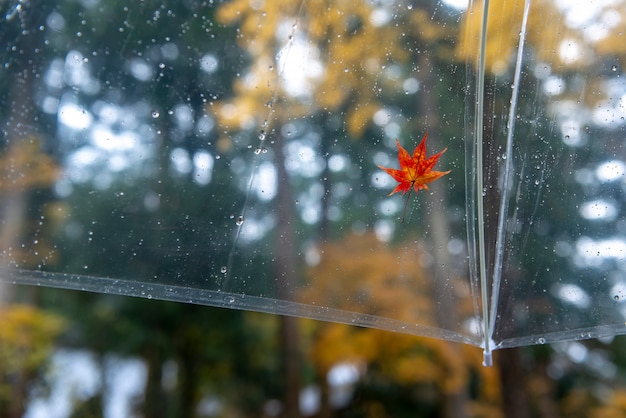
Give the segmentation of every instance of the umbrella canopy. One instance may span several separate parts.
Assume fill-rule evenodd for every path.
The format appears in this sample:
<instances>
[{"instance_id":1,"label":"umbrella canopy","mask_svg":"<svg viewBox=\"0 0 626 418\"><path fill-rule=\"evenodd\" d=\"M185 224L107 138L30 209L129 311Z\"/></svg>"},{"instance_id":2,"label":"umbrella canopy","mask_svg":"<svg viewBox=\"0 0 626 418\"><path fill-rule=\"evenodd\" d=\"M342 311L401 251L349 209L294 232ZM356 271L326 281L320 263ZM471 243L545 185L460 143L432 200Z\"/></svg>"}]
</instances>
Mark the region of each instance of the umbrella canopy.
<instances>
[{"instance_id":1,"label":"umbrella canopy","mask_svg":"<svg viewBox=\"0 0 626 418\"><path fill-rule=\"evenodd\" d=\"M557 0L396 2L290 1L175 2L149 6L144 3L55 1L35 10L21 2L0 4L3 69L0 74L2 145L0 157L2 294L9 295L11 283L50 286L289 315L364 326L482 346L489 365L493 349L626 333L626 242L624 229L626 84L622 78L624 1L566 4Z\"/></svg>"}]
</instances>

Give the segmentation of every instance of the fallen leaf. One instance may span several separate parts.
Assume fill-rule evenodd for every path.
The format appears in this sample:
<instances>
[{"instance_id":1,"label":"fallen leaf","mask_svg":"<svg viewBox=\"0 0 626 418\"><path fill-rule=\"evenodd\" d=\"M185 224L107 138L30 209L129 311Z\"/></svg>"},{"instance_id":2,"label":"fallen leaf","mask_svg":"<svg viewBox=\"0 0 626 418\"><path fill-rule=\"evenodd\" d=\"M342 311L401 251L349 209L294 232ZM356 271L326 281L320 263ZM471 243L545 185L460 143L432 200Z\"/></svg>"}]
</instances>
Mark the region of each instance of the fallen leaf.
<instances>
[{"instance_id":1,"label":"fallen leaf","mask_svg":"<svg viewBox=\"0 0 626 418\"><path fill-rule=\"evenodd\" d=\"M396 143L398 150L398 157L400 169L389 168L378 165L377 166L395 179L399 183L390 194L391 195L397 192L407 195L404 207L402 222L404 222L405 215L411 190L413 189L416 194L421 189L429 190L427 184L451 172L449 171L433 171L433 168L442 154L447 150L447 148L429 158L426 157L426 141L429 134L426 132L420 143L415 149L412 156L402 147L396 138Z\"/></svg>"}]
</instances>

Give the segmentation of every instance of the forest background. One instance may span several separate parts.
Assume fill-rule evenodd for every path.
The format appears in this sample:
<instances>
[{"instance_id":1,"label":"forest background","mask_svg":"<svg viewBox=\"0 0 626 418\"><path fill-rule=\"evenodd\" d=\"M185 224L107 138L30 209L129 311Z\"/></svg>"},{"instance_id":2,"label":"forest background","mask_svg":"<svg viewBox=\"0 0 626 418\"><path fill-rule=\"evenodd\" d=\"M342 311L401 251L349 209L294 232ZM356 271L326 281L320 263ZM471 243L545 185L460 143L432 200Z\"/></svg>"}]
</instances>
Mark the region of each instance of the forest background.
<instances>
[{"instance_id":1,"label":"forest background","mask_svg":"<svg viewBox=\"0 0 626 418\"><path fill-rule=\"evenodd\" d=\"M430 283L441 283L429 259L429 246L464 256L466 156L467 96L475 69L480 26L467 17L480 15L480 3L469 16L461 7L445 2L210 1L152 2L63 0L42 3L0 2L3 67L0 73L2 136L0 160L0 255L3 265L15 268L125 279L144 278L193 287L225 286L223 269L236 269L238 277L274 277L279 284L249 280L242 290L287 299L295 292L306 302L332 300L335 308L358 310L363 304L363 289L376 296L375 313L439 324L454 320L440 313L472 309L431 299ZM482 352L473 346L367 328L213 307L107 294L3 284L0 329L0 417L33 416L33 406L55 393L56 360L62 353L88 353L99 374L93 390L71 389L66 417L112 416L113 373L124 358L143 364L144 385L127 404L133 416L158 417L224 416L435 417L623 416L626 412L624 341L621 337L497 351L495 367L481 367ZM582 137L603 136L603 150L623 147L623 116L614 123L593 122L591 115L612 93L624 53L622 34L626 13L623 1L601 3L590 15L611 26L603 36L589 36L588 26L577 25L562 2L534 1L528 19L527 50L536 66L523 68L522 102L527 108L517 132L535 132L552 150L571 149L579 160L595 161L593 152L581 152ZM491 1L486 54L485 139L506 130L512 76L524 6L522 1ZM430 154L448 147L439 169L453 172L412 201L406 223L399 224L400 201L386 197L391 185L375 164L393 165L396 136L410 150L428 130ZM558 207L575 200L579 190L589 185L579 177L558 194L546 194L539 207ZM585 123L575 127L562 123L555 108L574 98ZM415 276L411 291L393 280L409 268ZM495 160L504 144L487 141L485 156ZM487 185L497 189L499 174L494 166L486 173ZM566 33L544 29L552 17L561 22ZM421 257L397 250L416 245ZM244 255L245 263L223 263L232 256ZM338 264L342 266L342 283L332 279ZM258 183L249 186L250 170L256 170ZM564 274L578 267L563 261ZM546 257L539 245L531 258ZM298 156L308 169L290 164ZM458 276L468 275L461 264L455 267ZM537 201L520 203L537 211ZM232 236L246 226L233 247ZM292 284L307 281L302 290ZM539 229L532 237L546 238ZM585 217L570 216L572 224Z\"/></svg>"}]
</instances>

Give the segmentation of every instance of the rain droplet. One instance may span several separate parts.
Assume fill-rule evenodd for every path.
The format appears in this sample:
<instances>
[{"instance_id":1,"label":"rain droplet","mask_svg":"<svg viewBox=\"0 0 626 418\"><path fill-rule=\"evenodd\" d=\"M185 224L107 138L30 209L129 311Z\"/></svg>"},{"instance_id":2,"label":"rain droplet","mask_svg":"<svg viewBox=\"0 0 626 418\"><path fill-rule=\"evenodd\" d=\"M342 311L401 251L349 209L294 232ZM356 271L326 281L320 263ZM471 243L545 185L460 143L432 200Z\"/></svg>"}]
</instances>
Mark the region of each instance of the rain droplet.
<instances>
[{"instance_id":1,"label":"rain droplet","mask_svg":"<svg viewBox=\"0 0 626 418\"><path fill-rule=\"evenodd\" d=\"M256 148L254 152L256 155L259 155L261 152L262 151L261 148Z\"/></svg>"},{"instance_id":2,"label":"rain droplet","mask_svg":"<svg viewBox=\"0 0 626 418\"><path fill-rule=\"evenodd\" d=\"M614 298L615 301L619 301L620 300L620 296L619 295L615 295Z\"/></svg>"},{"instance_id":3,"label":"rain droplet","mask_svg":"<svg viewBox=\"0 0 626 418\"><path fill-rule=\"evenodd\" d=\"M546 342L545 338L542 337L537 340L538 344L545 344Z\"/></svg>"},{"instance_id":4,"label":"rain droplet","mask_svg":"<svg viewBox=\"0 0 626 418\"><path fill-rule=\"evenodd\" d=\"M613 65L611 68L611 71L616 72L618 69L617 65Z\"/></svg>"},{"instance_id":5,"label":"rain droplet","mask_svg":"<svg viewBox=\"0 0 626 418\"><path fill-rule=\"evenodd\" d=\"M266 139L266 135L264 130L260 130L262 131L259 134L259 140L264 141Z\"/></svg>"},{"instance_id":6,"label":"rain droplet","mask_svg":"<svg viewBox=\"0 0 626 418\"><path fill-rule=\"evenodd\" d=\"M231 304L235 302L235 298L231 296L226 296L224 299L225 302L229 304Z\"/></svg>"},{"instance_id":7,"label":"rain droplet","mask_svg":"<svg viewBox=\"0 0 626 418\"><path fill-rule=\"evenodd\" d=\"M244 222L244 218L243 216L239 216L236 221L236 223L238 226L243 224Z\"/></svg>"},{"instance_id":8,"label":"rain droplet","mask_svg":"<svg viewBox=\"0 0 626 418\"><path fill-rule=\"evenodd\" d=\"M8 21L12 20L16 15L21 14L22 10L22 5L20 4L18 4L13 10L6 14L5 19Z\"/></svg>"},{"instance_id":9,"label":"rain droplet","mask_svg":"<svg viewBox=\"0 0 626 418\"><path fill-rule=\"evenodd\" d=\"M220 270L220 271L222 274L226 274L228 269L227 268L226 266L222 266Z\"/></svg>"},{"instance_id":10,"label":"rain droplet","mask_svg":"<svg viewBox=\"0 0 626 418\"><path fill-rule=\"evenodd\" d=\"M161 114L157 111L153 111L151 114L152 118L158 118L160 115Z\"/></svg>"}]
</instances>

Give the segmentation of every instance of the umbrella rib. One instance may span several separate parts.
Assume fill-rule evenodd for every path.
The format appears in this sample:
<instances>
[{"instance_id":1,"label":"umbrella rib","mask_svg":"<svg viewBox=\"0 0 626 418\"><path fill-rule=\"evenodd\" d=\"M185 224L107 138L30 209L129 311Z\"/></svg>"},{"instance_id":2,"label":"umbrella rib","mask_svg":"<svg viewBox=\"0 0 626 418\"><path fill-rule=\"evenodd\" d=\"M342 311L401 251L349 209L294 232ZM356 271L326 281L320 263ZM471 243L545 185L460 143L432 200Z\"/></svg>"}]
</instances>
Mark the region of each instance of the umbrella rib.
<instances>
[{"instance_id":1,"label":"umbrella rib","mask_svg":"<svg viewBox=\"0 0 626 418\"><path fill-rule=\"evenodd\" d=\"M476 185L477 211L479 258L479 274L481 289L482 311L483 318L484 354L483 366L492 366L492 355L490 327L487 278L486 267L485 242L484 201L483 162L483 129L484 95L486 40L488 16L489 0L485 0L483 8L482 25L479 56L477 68L477 76L475 116L476 120L475 127L476 149Z\"/></svg>"},{"instance_id":2,"label":"umbrella rib","mask_svg":"<svg viewBox=\"0 0 626 418\"><path fill-rule=\"evenodd\" d=\"M521 78L521 69L527 29L527 24L531 0L526 0L523 15L520 31L520 35L513 84L507 127L506 158L499 211L493 278L491 298L491 315L489 326L489 335L493 336L495 328L495 321L499 298L504 257L505 227L507 211L506 211L510 193L510 183L513 155L512 149L518 98Z\"/></svg>"}]
</instances>

